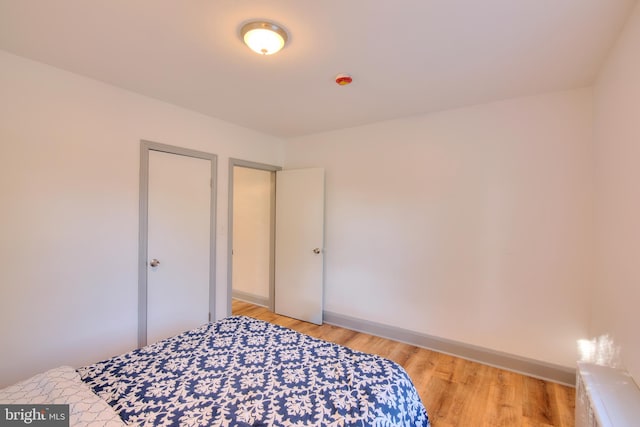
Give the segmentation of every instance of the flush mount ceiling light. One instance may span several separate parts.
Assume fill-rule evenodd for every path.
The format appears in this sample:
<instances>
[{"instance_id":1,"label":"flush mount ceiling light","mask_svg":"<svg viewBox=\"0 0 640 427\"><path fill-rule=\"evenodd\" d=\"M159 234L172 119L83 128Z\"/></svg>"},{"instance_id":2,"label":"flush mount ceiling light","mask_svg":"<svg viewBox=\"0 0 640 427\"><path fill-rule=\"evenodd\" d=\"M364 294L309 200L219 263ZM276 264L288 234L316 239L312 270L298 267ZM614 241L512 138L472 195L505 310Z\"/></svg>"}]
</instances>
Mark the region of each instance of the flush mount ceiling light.
<instances>
[{"instance_id":1,"label":"flush mount ceiling light","mask_svg":"<svg viewBox=\"0 0 640 427\"><path fill-rule=\"evenodd\" d=\"M240 33L246 45L255 52L264 55L270 55L276 53L284 47L288 39L287 32L281 27L273 23L266 21L252 21L242 26Z\"/></svg>"}]
</instances>

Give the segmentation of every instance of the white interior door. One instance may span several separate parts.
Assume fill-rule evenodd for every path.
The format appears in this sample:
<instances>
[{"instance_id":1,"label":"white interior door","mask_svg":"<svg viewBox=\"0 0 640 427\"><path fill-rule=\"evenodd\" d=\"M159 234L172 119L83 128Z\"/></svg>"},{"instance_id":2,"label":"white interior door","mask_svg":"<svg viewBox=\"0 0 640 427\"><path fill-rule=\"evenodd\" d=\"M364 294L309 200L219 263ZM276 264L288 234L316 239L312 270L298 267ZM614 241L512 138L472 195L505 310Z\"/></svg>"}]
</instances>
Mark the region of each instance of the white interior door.
<instances>
[{"instance_id":1,"label":"white interior door","mask_svg":"<svg viewBox=\"0 0 640 427\"><path fill-rule=\"evenodd\" d=\"M211 160L151 150L149 154L148 187L147 290L147 343L151 343L204 324L209 320L210 287L211 189Z\"/></svg>"},{"instance_id":2,"label":"white interior door","mask_svg":"<svg viewBox=\"0 0 640 427\"><path fill-rule=\"evenodd\" d=\"M322 325L323 292L324 197L324 169L313 168L292 170L278 171L276 178L276 238L275 281L275 313Z\"/></svg>"}]
</instances>

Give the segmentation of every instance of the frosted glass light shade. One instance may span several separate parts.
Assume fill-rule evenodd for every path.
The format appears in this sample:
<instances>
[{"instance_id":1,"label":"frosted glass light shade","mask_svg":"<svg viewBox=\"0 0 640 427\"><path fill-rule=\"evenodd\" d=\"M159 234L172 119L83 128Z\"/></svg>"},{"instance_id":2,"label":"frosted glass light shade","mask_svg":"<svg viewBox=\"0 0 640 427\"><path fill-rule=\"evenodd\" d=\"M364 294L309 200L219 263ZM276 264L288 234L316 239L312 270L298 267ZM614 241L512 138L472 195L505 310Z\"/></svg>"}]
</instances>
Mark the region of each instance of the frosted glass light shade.
<instances>
[{"instance_id":1,"label":"frosted glass light shade","mask_svg":"<svg viewBox=\"0 0 640 427\"><path fill-rule=\"evenodd\" d=\"M255 52L264 55L270 55L277 52L283 48L288 38L285 30L275 24L261 21L262 22L251 22L243 26L241 30L241 35L246 45Z\"/></svg>"}]
</instances>

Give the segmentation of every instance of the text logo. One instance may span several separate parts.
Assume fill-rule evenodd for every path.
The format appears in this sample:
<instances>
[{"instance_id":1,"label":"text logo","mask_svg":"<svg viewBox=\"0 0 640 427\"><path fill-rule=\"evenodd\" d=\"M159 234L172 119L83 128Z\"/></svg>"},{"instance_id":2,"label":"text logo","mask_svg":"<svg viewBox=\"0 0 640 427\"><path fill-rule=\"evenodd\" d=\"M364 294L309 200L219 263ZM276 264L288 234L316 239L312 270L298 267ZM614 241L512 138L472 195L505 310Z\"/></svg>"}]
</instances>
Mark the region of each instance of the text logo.
<instances>
[{"instance_id":1,"label":"text logo","mask_svg":"<svg viewBox=\"0 0 640 427\"><path fill-rule=\"evenodd\" d=\"M11 426L69 427L69 404L36 405L22 404L0 404L0 427Z\"/></svg>"}]
</instances>

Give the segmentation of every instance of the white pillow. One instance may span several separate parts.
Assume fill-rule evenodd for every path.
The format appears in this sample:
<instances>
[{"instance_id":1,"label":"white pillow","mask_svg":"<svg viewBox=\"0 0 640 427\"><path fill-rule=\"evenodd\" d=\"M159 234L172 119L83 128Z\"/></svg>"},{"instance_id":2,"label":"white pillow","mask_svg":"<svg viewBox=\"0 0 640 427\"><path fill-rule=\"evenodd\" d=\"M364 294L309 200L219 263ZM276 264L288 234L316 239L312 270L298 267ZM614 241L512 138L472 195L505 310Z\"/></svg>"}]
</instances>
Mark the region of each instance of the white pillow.
<instances>
[{"instance_id":1,"label":"white pillow","mask_svg":"<svg viewBox=\"0 0 640 427\"><path fill-rule=\"evenodd\" d=\"M0 390L0 404L70 404L70 426L93 426L120 427L126 425L108 403L97 396L80 378L79 374L72 368L68 366L62 366L37 375L8 387Z\"/></svg>"}]
</instances>

